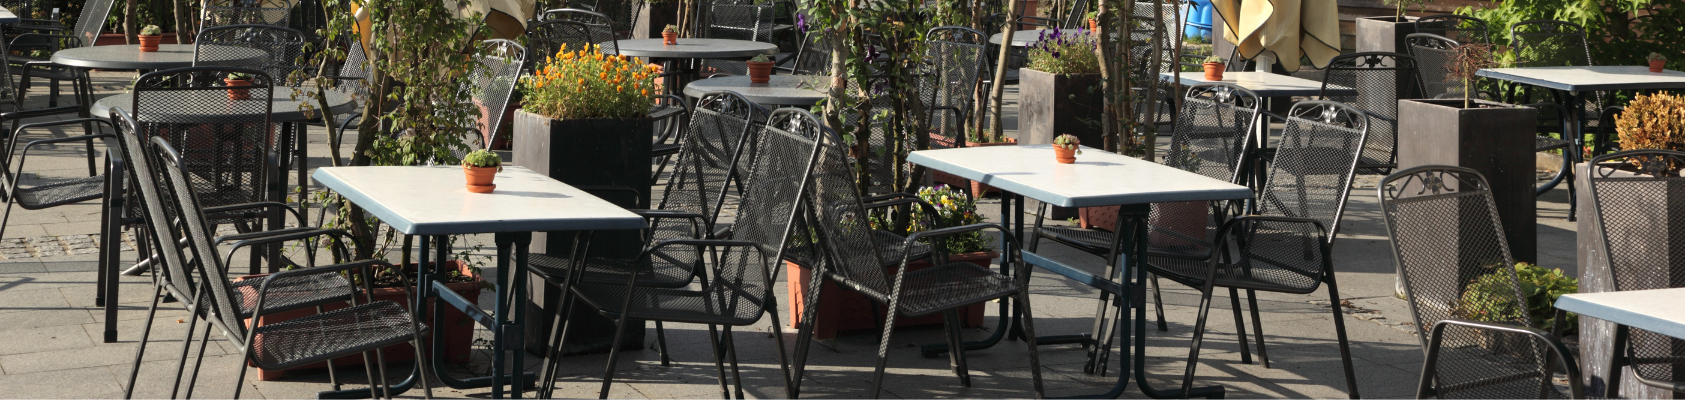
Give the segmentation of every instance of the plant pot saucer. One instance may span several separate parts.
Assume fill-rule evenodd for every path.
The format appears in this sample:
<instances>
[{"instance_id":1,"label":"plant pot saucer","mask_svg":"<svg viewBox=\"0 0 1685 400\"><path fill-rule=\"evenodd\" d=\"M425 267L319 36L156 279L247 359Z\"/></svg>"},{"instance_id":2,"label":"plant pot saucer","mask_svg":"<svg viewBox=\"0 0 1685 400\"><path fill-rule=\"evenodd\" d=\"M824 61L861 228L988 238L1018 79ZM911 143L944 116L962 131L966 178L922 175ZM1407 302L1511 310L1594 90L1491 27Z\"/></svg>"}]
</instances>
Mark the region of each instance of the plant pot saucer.
<instances>
[{"instance_id":1,"label":"plant pot saucer","mask_svg":"<svg viewBox=\"0 0 1685 400\"><path fill-rule=\"evenodd\" d=\"M466 186L468 191L472 193L492 193L496 186L495 184L485 185L478 185L468 184L464 186Z\"/></svg>"}]
</instances>

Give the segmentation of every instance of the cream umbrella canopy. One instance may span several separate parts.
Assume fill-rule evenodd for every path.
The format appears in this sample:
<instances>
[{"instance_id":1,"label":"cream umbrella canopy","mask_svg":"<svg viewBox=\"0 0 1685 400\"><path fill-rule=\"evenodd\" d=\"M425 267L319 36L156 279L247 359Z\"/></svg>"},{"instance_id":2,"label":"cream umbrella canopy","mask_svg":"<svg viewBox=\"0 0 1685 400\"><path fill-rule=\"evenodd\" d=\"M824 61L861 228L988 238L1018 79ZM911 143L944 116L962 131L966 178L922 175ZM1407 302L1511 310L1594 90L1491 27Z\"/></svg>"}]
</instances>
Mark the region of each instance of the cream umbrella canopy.
<instances>
[{"instance_id":1,"label":"cream umbrella canopy","mask_svg":"<svg viewBox=\"0 0 1685 400\"><path fill-rule=\"evenodd\" d=\"M1297 71L1301 65L1301 58L1308 58L1314 68L1325 68L1330 60L1340 54L1339 45L1340 39L1337 0L1214 0L1214 7L1223 19L1226 28L1224 32L1225 39L1237 45L1241 57L1249 59L1254 58L1265 50L1272 50L1287 71Z\"/></svg>"}]
</instances>

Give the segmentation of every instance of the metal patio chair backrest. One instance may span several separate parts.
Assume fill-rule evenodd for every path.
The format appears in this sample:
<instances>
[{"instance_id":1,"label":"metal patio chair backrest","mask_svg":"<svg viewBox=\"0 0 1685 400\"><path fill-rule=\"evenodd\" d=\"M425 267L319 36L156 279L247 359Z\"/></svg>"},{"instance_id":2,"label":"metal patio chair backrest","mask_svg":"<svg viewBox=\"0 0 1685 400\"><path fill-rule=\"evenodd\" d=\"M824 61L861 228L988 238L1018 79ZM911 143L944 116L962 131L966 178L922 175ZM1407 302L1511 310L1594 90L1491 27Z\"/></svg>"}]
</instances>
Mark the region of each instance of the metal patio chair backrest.
<instances>
[{"instance_id":1,"label":"metal patio chair backrest","mask_svg":"<svg viewBox=\"0 0 1685 400\"><path fill-rule=\"evenodd\" d=\"M705 93L698 101L690 121L689 131L678 155L674 170L660 202L659 209L693 212L704 216L704 234L715 232L714 223L721 209L729 206L725 203L744 191L747 187L732 184L746 179L749 166L756 157L744 148L757 142L756 137L768 115L766 109L732 92ZM690 228L684 220L666 219L673 225L671 229L688 233Z\"/></svg>"},{"instance_id":2,"label":"metal patio chair backrest","mask_svg":"<svg viewBox=\"0 0 1685 400\"><path fill-rule=\"evenodd\" d=\"M11 73L11 63L7 62L0 62L0 112L12 112L24 110L23 102L24 98L24 92L18 87L17 82ZM10 54L9 43L0 43L0 54Z\"/></svg>"},{"instance_id":3,"label":"metal patio chair backrest","mask_svg":"<svg viewBox=\"0 0 1685 400\"><path fill-rule=\"evenodd\" d=\"M1458 15L1446 14L1426 16L1420 18L1414 22L1415 32L1438 35L1459 43L1477 43L1490 44L1491 40L1486 21L1477 18Z\"/></svg>"},{"instance_id":4,"label":"metal patio chair backrest","mask_svg":"<svg viewBox=\"0 0 1685 400\"><path fill-rule=\"evenodd\" d=\"M641 12L645 2L641 0L598 0L589 4L582 2L575 3L573 7L579 9L603 15L608 19L611 34L620 39L630 39L635 28L637 16ZM539 20L544 21L551 20L553 9L544 13Z\"/></svg>"},{"instance_id":5,"label":"metal patio chair backrest","mask_svg":"<svg viewBox=\"0 0 1685 400\"><path fill-rule=\"evenodd\" d=\"M84 4L73 31L69 32L81 39L80 45L84 47L93 46L103 30L115 0L87 0Z\"/></svg>"},{"instance_id":6,"label":"metal patio chair backrest","mask_svg":"<svg viewBox=\"0 0 1685 400\"><path fill-rule=\"evenodd\" d=\"M1553 20L1527 20L1512 25L1510 32L1519 65L1525 67L1564 66L1592 66L1585 30L1579 25L1570 22Z\"/></svg>"},{"instance_id":7,"label":"metal patio chair backrest","mask_svg":"<svg viewBox=\"0 0 1685 400\"><path fill-rule=\"evenodd\" d=\"M775 26L776 6L773 2L765 2L750 0L716 0L707 4L704 11L700 16L702 22L697 27L699 31L697 37L703 38L726 39L766 42L772 42L772 32ZM747 66L743 61L731 60L702 60L704 77L714 72L735 75L747 75Z\"/></svg>"},{"instance_id":8,"label":"metal patio chair backrest","mask_svg":"<svg viewBox=\"0 0 1685 400\"><path fill-rule=\"evenodd\" d=\"M158 169L157 153L149 151L150 141L138 134L139 125L122 107L113 107L110 111L110 117L116 124L119 150L128 167L129 191L126 198L137 205L129 207L129 216L144 219L138 239L147 240L146 247L158 256L163 271L161 284L188 308L193 308L200 299L195 297L199 288L196 279L191 273L194 267L188 263L183 247L174 245L181 236L178 207L172 191L160 185L162 171Z\"/></svg>"},{"instance_id":9,"label":"metal patio chair backrest","mask_svg":"<svg viewBox=\"0 0 1685 400\"><path fill-rule=\"evenodd\" d=\"M1411 54L1417 60L1417 74L1422 96L1428 98L1463 98L1463 82L1451 74L1449 70L1456 58L1456 49L1461 43L1447 37L1430 33L1414 33L1407 36L1406 40Z\"/></svg>"},{"instance_id":10,"label":"metal patio chair backrest","mask_svg":"<svg viewBox=\"0 0 1685 400\"><path fill-rule=\"evenodd\" d=\"M1524 334L1446 324L1439 342L1431 342L1429 333L1436 323L1456 319L1532 328L1525 298L1522 293L1488 182L1475 170L1448 166L1424 166L1398 172L1386 178L1377 188L1394 253L1424 351L1436 352L1432 389L1439 398L1533 398L1560 397L1553 387L1549 344Z\"/></svg>"},{"instance_id":11,"label":"metal patio chair backrest","mask_svg":"<svg viewBox=\"0 0 1685 400\"><path fill-rule=\"evenodd\" d=\"M191 67L143 74L133 85L134 102L129 105L138 124L135 130L143 139L158 137L168 141L184 157L182 161L200 202L207 206L231 205L269 200L267 184L272 179L284 179L275 169L268 156L272 152L271 95L274 86L268 73L254 69L223 67ZM244 87L248 98L234 100L223 79L236 72L247 74L250 86Z\"/></svg>"},{"instance_id":12,"label":"metal patio chair backrest","mask_svg":"<svg viewBox=\"0 0 1685 400\"><path fill-rule=\"evenodd\" d=\"M1266 181L1259 192L1257 214L1269 216L1313 219L1322 224L1331 243L1344 210L1358 157L1357 153L1371 130L1373 119L1366 117L1364 112L1345 104L1327 101L1303 101L1295 104L1290 112Z\"/></svg>"},{"instance_id":13,"label":"metal patio chair backrest","mask_svg":"<svg viewBox=\"0 0 1685 400\"><path fill-rule=\"evenodd\" d=\"M855 181L855 169L847 149L851 146L832 133L821 139L821 149L811 177L806 208L811 214L810 220L816 225L812 232L817 235L816 240L823 252L828 271L839 277L839 282L881 302L887 302L891 292L890 283L884 271L885 261L876 241L870 215L862 203Z\"/></svg>"},{"instance_id":14,"label":"metal patio chair backrest","mask_svg":"<svg viewBox=\"0 0 1685 400\"><path fill-rule=\"evenodd\" d=\"M1419 85L1415 84L1417 65L1415 59L1407 55L1398 53L1366 52L1342 55L1334 58L1325 70L1321 97L1326 100L1332 100L1352 106L1369 115L1368 138L1359 161L1359 170L1367 173L1384 173L1396 167L1397 145L1397 106L1399 98L1413 98ZM1355 89L1357 95L1333 95L1336 86Z\"/></svg>"},{"instance_id":15,"label":"metal patio chair backrest","mask_svg":"<svg viewBox=\"0 0 1685 400\"><path fill-rule=\"evenodd\" d=\"M782 121L792 119L807 119L796 126L816 123L817 119L804 111L795 109L780 109L769 116L771 123L764 126L753 138L757 156L749 160L745 170L743 197L734 222L730 228L730 239L755 243L771 262L750 262L746 260L735 263L739 268L723 268L716 270L715 284L731 284L746 293L773 296L770 268L779 260L792 235L792 224L799 214L800 204L807 186L814 184L808 177L813 168L817 143L814 139L782 128L791 124ZM757 319L766 302L738 305L737 315ZM732 252L747 256L750 252Z\"/></svg>"},{"instance_id":16,"label":"metal patio chair backrest","mask_svg":"<svg viewBox=\"0 0 1685 400\"><path fill-rule=\"evenodd\" d=\"M1208 82L1189 87L1179 115L1164 164L1228 182L1237 182L1241 164L1254 134L1252 129L1259 113L1260 97L1252 91L1228 83Z\"/></svg>"},{"instance_id":17,"label":"metal patio chair backrest","mask_svg":"<svg viewBox=\"0 0 1685 400\"><path fill-rule=\"evenodd\" d=\"M927 34L927 48L925 60L929 69L925 75L918 78L921 96L926 100L925 107L931 114L930 126L932 134L938 134L954 139L956 144L964 142L964 127L975 102L975 97L983 68L986 34L969 28L954 26L944 26L931 29ZM931 148L942 148L935 141L931 141Z\"/></svg>"},{"instance_id":18,"label":"metal patio chair backrest","mask_svg":"<svg viewBox=\"0 0 1685 400\"><path fill-rule=\"evenodd\" d=\"M215 65L261 69L279 82L286 82L300 77L293 76L295 71L302 71L308 75L310 67L300 58L304 56L305 38L301 32L289 28L266 25L241 24L218 26L200 31L195 39L195 66L211 66ZM245 62L208 62L202 60L213 59L239 59L238 55L243 53L244 49L255 49L268 54L258 66ZM221 57L219 53L232 53Z\"/></svg>"},{"instance_id":19,"label":"metal patio chair backrest","mask_svg":"<svg viewBox=\"0 0 1685 400\"><path fill-rule=\"evenodd\" d=\"M1588 175L1596 219L1603 236L1602 246L1607 256L1614 291L1685 288L1685 247L1678 238L1685 234L1685 226L1675 222L1685 214L1685 178L1680 171L1685 165L1685 152L1665 150L1631 150L1600 156L1590 161ZM1661 382L1683 382L1676 374L1685 368L1685 341L1641 329L1630 329L1631 365L1640 378Z\"/></svg>"},{"instance_id":20,"label":"metal patio chair backrest","mask_svg":"<svg viewBox=\"0 0 1685 400\"><path fill-rule=\"evenodd\" d=\"M528 55L525 48L512 41L500 39L484 40L479 45L484 55L476 56L482 68L477 68L465 83L471 86L474 100L479 106L481 121L477 128L483 136L474 140L486 140L478 144L480 149L490 144L492 139L503 130L505 110L509 103ZM459 158L466 154L458 154Z\"/></svg>"},{"instance_id":21,"label":"metal patio chair backrest","mask_svg":"<svg viewBox=\"0 0 1685 400\"><path fill-rule=\"evenodd\" d=\"M531 56L529 62L533 64L555 55L564 43L570 51L582 49L586 45L602 45L603 53L618 53L618 40L611 18L603 14L587 10L567 8L550 10L545 12L543 21L527 27L526 35Z\"/></svg>"}]
</instances>

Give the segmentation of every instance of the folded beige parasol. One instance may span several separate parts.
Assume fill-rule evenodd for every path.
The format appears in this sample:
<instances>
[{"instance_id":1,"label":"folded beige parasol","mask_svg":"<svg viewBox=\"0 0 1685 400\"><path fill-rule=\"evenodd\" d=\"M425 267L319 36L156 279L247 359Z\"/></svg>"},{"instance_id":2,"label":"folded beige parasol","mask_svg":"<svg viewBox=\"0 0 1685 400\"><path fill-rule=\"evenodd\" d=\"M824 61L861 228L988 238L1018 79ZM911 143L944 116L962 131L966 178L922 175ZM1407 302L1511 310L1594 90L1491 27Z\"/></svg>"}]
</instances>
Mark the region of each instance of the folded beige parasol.
<instances>
[{"instance_id":1,"label":"folded beige parasol","mask_svg":"<svg viewBox=\"0 0 1685 400\"><path fill-rule=\"evenodd\" d=\"M1225 23L1224 39L1237 44L1241 57L1251 59L1266 49L1275 52L1279 61L1289 71L1298 71L1302 57L1308 58L1314 68L1324 68L1331 59L1339 55L1340 38L1337 0L1214 0L1213 4Z\"/></svg>"}]
</instances>

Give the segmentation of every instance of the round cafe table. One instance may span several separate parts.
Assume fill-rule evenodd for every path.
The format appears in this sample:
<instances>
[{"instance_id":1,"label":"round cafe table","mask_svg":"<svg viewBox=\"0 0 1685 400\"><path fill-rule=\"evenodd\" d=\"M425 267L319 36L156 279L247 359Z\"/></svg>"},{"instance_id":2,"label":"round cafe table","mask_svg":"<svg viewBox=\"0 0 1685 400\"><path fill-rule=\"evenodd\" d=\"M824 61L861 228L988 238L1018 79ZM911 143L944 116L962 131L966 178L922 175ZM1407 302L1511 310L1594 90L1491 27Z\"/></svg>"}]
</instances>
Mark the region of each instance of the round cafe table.
<instances>
[{"instance_id":1,"label":"round cafe table","mask_svg":"<svg viewBox=\"0 0 1685 400\"><path fill-rule=\"evenodd\" d=\"M826 97L825 91L830 87L829 77L810 75L771 75L768 83L751 83L748 76L727 76L694 81L686 85L683 92L689 97L700 98L707 93L723 91L735 92L751 102L768 106L812 106Z\"/></svg>"},{"instance_id":2,"label":"round cafe table","mask_svg":"<svg viewBox=\"0 0 1685 400\"><path fill-rule=\"evenodd\" d=\"M138 70L158 70L189 67L195 64L195 44L161 44L157 52L141 52L138 45L91 46L59 50L51 56L50 61L56 64L87 69ZM269 55L265 52L257 49L228 46L204 45L227 48L205 54L207 58L202 62L209 64L239 66L257 64Z\"/></svg>"},{"instance_id":3,"label":"round cafe table","mask_svg":"<svg viewBox=\"0 0 1685 400\"><path fill-rule=\"evenodd\" d=\"M771 43L742 40L701 38L680 38L675 45L665 45L662 38L647 39L620 40L614 45L604 47L605 54L618 54L637 57L684 59L745 59L760 55L775 55L778 51L777 46ZM619 47L617 53L609 47Z\"/></svg>"}]
</instances>

